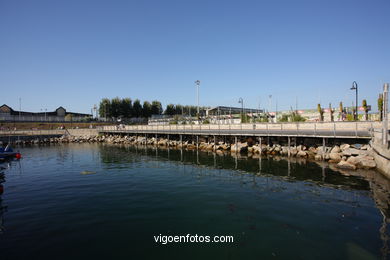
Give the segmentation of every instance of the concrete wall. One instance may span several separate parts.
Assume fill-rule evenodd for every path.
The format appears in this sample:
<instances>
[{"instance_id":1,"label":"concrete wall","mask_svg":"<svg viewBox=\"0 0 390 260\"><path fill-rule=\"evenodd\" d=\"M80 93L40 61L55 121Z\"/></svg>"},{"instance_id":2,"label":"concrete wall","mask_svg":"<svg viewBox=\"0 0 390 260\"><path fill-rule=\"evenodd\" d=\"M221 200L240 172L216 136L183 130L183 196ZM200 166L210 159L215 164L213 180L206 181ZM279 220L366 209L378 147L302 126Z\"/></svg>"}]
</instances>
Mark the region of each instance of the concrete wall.
<instances>
[{"instance_id":1,"label":"concrete wall","mask_svg":"<svg viewBox=\"0 0 390 260\"><path fill-rule=\"evenodd\" d=\"M98 130L96 129L69 129L67 130L68 134L69 134L73 136L94 136L98 135Z\"/></svg>"},{"instance_id":2,"label":"concrete wall","mask_svg":"<svg viewBox=\"0 0 390 260\"><path fill-rule=\"evenodd\" d=\"M377 167L386 177L390 178L390 149L382 144L382 136L381 129L376 129L374 133L373 139L371 141L371 145L373 149L372 155L374 158L377 165Z\"/></svg>"}]
</instances>

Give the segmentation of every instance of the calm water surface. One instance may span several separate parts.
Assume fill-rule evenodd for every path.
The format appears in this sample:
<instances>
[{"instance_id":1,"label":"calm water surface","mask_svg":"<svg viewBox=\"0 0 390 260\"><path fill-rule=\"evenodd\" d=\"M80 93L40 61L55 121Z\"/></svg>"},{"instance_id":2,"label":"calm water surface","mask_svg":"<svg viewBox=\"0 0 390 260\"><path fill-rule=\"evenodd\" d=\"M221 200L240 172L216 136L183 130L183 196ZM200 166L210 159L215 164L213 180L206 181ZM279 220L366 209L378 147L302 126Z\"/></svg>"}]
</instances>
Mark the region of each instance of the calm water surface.
<instances>
[{"instance_id":1,"label":"calm water surface","mask_svg":"<svg viewBox=\"0 0 390 260\"><path fill-rule=\"evenodd\" d=\"M344 175L313 163L260 158L235 157L210 153L137 147L114 146L91 144L72 144L66 145L21 148L23 158L20 162L12 162L8 169L3 170L5 175L4 190L1 200L2 231L0 235L0 259L379 259L387 257L388 229L386 225L388 213L388 203L387 182L367 171L365 178ZM154 236L165 235L232 235L235 243L170 243L166 245L154 242Z\"/></svg>"}]
</instances>

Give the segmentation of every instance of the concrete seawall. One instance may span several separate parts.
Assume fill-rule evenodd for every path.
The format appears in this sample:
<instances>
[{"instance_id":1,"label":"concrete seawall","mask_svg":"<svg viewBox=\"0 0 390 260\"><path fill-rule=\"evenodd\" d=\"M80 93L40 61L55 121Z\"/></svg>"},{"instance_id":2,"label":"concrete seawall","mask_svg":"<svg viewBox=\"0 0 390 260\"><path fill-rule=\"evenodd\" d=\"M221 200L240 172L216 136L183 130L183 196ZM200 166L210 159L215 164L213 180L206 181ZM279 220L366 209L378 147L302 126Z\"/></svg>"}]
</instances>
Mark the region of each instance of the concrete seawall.
<instances>
[{"instance_id":1,"label":"concrete seawall","mask_svg":"<svg viewBox=\"0 0 390 260\"><path fill-rule=\"evenodd\" d=\"M57 138L63 136L75 136L90 137L97 136L99 133L97 129L66 129L64 130L36 130L14 131L4 131L0 132L0 142L5 143L17 143L27 141L25 142L40 141L52 138Z\"/></svg>"},{"instance_id":2,"label":"concrete seawall","mask_svg":"<svg viewBox=\"0 0 390 260\"><path fill-rule=\"evenodd\" d=\"M382 134L380 131L376 131L374 134L373 138L370 143L373 149L372 154L374 158L377 165L377 169L382 173L388 178L390 178L390 150L382 144Z\"/></svg>"},{"instance_id":3,"label":"concrete seawall","mask_svg":"<svg viewBox=\"0 0 390 260\"><path fill-rule=\"evenodd\" d=\"M96 129L68 129L67 132L69 135L74 136L85 136L89 137L91 136L95 136L99 134L99 131Z\"/></svg>"}]
</instances>

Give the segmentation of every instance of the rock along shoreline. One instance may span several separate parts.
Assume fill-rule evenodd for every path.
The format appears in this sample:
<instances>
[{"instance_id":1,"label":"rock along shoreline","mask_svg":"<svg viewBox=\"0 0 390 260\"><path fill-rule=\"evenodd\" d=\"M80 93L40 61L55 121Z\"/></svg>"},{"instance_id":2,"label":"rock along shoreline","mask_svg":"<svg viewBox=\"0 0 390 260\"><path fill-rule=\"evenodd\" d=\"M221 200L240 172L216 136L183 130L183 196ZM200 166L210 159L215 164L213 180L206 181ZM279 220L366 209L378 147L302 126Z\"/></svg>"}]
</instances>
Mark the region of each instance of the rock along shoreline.
<instances>
[{"instance_id":1,"label":"rock along shoreline","mask_svg":"<svg viewBox=\"0 0 390 260\"><path fill-rule=\"evenodd\" d=\"M20 140L15 142L16 145L40 144L55 143L99 143L118 144L141 145L147 145L171 148L192 150L209 151L213 151L218 154L233 153L247 154L250 157L256 155L277 155L311 159L317 161L326 161L339 169L351 170L362 169L375 169L377 166L374 157L374 152L370 144L358 145L345 144L329 146L315 146L295 145L290 147L277 144L259 144L259 142L250 141L233 143L220 141L216 143L200 139L198 144L192 140L179 141L166 138L161 138L140 136L100 135L95 136L65 136L49 138L28 140Z\"/></svg>"}]
</instances>

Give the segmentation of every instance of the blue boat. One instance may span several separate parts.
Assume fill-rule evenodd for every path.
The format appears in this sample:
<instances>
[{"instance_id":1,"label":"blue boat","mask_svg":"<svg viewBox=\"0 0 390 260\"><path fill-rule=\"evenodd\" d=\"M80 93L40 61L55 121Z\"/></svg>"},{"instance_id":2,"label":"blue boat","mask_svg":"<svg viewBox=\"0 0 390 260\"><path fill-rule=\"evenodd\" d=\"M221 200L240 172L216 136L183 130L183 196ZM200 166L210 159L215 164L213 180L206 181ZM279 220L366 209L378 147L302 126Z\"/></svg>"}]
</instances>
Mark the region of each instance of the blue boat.
<instances>
[{"instance_id":1,"label":"blue boat","mask_svg":"<svg viewBox=\"0 0 390 260\"><path fill-rule=\"evenodd\" d=\"M7 158L14 158L19 159L21 158L21 154L18 152L14 152L10 145L8 145L4 148L5 147L0 147L0 158L6 159Z\"/></svg>"}]
</instances>

